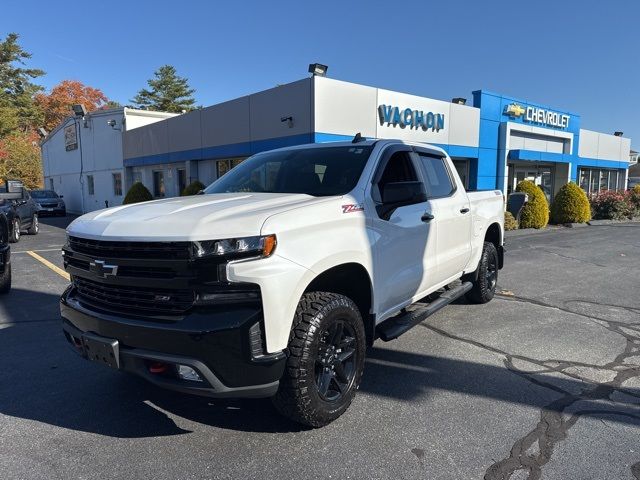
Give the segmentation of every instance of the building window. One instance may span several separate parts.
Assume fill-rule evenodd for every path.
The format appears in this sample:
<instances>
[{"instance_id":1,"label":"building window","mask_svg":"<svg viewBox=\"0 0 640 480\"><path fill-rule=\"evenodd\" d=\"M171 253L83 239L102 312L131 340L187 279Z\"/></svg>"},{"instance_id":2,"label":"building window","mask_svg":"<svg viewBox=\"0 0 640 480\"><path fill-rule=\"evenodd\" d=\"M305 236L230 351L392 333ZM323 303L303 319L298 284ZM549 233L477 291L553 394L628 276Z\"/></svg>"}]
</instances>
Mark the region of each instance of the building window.
<instances>
[{"instance_id":1,"label":"building window","mask_svg":"<svg viewBox=\"0 0 640 480\"><path fill-rule=\"evenodd\" d=\"M114 195L117 196L122 196L123 192L122 191L122 174L120 173L114 173L112 174L113 182L113 187Z\"/></svg>"},{"instance_id":2,"label":"building window","mask_svg":"<svg viewBox=\"0 0 640 480\"><path fill-rule=\"evenodd\" d=\"M165 191L164 178L163 171L153 171L153 191L154 197L165 197Z\"/></svg>"},{"instance_id":3,"label":"building window","mask_svg":"<svg viewBox=\"0 0 640 480\"><path fill-rule=\"evenodd\" d=\"M232 159L222 160L216 162L216 168L217 178L221 177L225 174L231 169L235 167L241 163L246 159L244 158L236 158Z\"/></svg>"},{"instance_id":4,"label":"building window","mask_svg":"<svg viewBox=\"0 0 640 480\"><path fill-rule=\"evenodd\" d=\"M95 194L94 179L93 175L87 175L87 183L88 193L89 195L93 195Z\"/></svg>"},{"instance_id":5,"label":"building window","mask_svg":"<svg viewBox=\"0 0 640 480\"><path fill-rule=\"evenodd\" d=\"M142 172L139 170L134 170L132 176L133 183L142 183Z\"/></svg>"},{"instance_id":6,"label":"building window","mask_svg":"<svg viewBox=\"0 0 640 480\"><path fill-rule=\"evenodd\" d=\"M612 190L619 190L622 188L621 183L624 177L620 171L611 169L580 168L578 177L580 187L589 194L597 193L601 191Z\"/></svg>"}]
</instances>

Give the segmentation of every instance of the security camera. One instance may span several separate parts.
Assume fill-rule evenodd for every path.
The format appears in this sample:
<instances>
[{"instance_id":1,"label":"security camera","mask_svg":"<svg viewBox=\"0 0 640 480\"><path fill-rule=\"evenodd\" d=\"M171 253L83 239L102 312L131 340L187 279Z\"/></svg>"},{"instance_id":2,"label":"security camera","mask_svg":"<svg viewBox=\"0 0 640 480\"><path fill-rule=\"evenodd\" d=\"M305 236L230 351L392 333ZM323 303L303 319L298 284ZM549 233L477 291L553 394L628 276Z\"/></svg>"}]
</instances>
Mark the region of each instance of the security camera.
<instances>
[{"instance_id":1,"label":"security camera","mask_svg":"<svg viewBox=\"0 0 640 480\"><path fill-rule=\"evenodd\" d=\"M112 119L110 121L109 119L107 123L110 127L114 128L116 124L116 120Z\"/></svg>"},{"instance_id":2,"label":"security camera","mask_svg":"<svg viewBox=\"0 0 640 480\"><path fill-rule=\"evenodd\" d=\"M293 127L293 117L291 116L287 116L285 117L281 117L281 121L282 123L286 122L288 123L288 127L291 128Z\"/></svg>"}]
</instances>

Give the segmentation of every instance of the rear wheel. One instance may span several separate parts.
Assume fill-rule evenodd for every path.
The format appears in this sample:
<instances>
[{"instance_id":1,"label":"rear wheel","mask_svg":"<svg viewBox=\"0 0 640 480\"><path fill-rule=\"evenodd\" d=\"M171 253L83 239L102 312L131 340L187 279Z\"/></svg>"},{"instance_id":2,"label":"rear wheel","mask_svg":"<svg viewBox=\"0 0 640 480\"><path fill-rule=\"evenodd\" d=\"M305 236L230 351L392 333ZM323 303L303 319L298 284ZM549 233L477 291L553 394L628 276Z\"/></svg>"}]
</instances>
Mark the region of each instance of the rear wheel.
<instances>
[{"instance_id":1,"label":"rear wheel","mask_svg":"<svg viewBox=\"0 0 640 480\"><path fill-rule=\"evenodd\" d=\"M39 223L38 214L33 214L31 225L27 232L30 235L37 235L39 231Z\"/></svg>"},{"instance_id":2,"label":"rear wheel","mask_svg":"<svg viewBox=\"0 0 640 480\"><path fill-rule=\"evenodd\" d=\"M364 360L366 347L364 327L360 313L353 301L342 295L325 292L313 292L303 295L297 308L289 344L289 355L279 389L273 400L276 409L282 414L297 422L314 427L324 426L336 419L346 411L352 401L359 386L364 366Z\"/></svg>"},{"instance_id":3,"label":"rear wheel","mask_svg":"<svg viewBox=\"0 0 640 480\"><path fill-rule=\"evenodd\" d=\"M5 265L4 272L0 276L0 294L8 293L11 288L11 264L7 264L9 265Z\"/></svg>"},{"instance_id":4,"label":"rear wheel","mask_svg":"<svg viewBox=\"0 0 640 480\"><path fill-rule=\"evenodd\" d=\"M495 245L490 242L484 242L483 251L478 267L478 273L477 278L473 283L473 288L467 294L467 299L472 302L481 304L489 302L494 296L497 284L498 274L498 254Z\"/></svg>"},{"instance_id":5,"label":"rear wheel","mask_svg":"<svg viewBox=\"0 0 640 480\"><path fill-rule=\"evenodd\" d=\"M12 223L12 227L10 230L9 241L12 243L16 243L19 241L20 237L20 222L19 218L15 217Z\"/></svg>"}]
</instances>

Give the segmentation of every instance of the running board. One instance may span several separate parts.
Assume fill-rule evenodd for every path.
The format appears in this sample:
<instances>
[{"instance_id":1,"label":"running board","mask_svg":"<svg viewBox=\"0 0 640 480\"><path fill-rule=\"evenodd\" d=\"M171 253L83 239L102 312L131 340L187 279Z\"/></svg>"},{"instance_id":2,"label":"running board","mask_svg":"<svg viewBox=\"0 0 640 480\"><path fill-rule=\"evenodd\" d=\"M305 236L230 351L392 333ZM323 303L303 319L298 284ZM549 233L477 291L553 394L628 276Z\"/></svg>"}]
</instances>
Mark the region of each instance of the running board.
<instances>
[{"instance_id":1,"label":"running board","mask_svg":"<svg viewBox=\"0 0 640 480\"><path fill-rule=\"evenodd\" d=\"M441 309L464 295L472 289L472 282L465 282L460 285L450 290L446 291L431 303L422 305L418 304L411 305L411 311L406 311L384 321L376 328L379 338L386 342L397 338Z\"/></svg>"}]
</instances>

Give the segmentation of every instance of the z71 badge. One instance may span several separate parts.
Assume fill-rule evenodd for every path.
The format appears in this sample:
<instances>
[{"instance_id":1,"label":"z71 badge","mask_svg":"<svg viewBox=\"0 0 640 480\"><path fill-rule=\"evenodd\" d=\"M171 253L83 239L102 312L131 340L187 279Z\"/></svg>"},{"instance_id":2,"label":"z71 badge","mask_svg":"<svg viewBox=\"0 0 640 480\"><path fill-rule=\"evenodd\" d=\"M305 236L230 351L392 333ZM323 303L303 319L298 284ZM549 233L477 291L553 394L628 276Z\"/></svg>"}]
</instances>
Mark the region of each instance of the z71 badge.
<instances>
[{"instance_id":1,"label":"z71 badge","mask_svg":"<svg viewBox=\"0 0 640 480\"><path fill-rule=\"evenodd\" d=\"M342 205L343 214L356 212L364 210L364 206L361 204L349 204L345 205Z\"/></svg>"}]
</instances>

